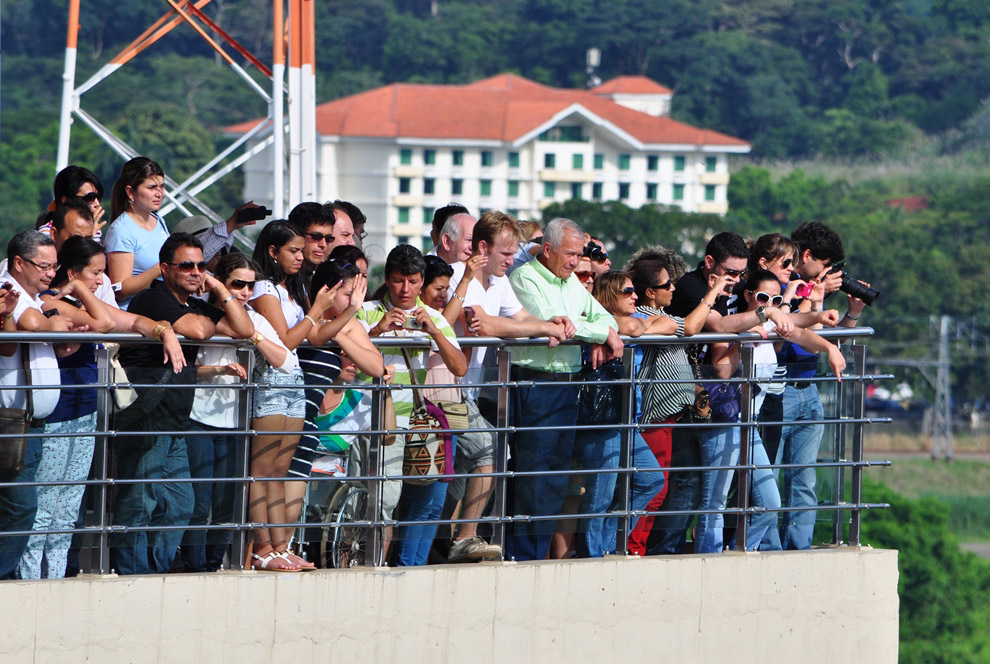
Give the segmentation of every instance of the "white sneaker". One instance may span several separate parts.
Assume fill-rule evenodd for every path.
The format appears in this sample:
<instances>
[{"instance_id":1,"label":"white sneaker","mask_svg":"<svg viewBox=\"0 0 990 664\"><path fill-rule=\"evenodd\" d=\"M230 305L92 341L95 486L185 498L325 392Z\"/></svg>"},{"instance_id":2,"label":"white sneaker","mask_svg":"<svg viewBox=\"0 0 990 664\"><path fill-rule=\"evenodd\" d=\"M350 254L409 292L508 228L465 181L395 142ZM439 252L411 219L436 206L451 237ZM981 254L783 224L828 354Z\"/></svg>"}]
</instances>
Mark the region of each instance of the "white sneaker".
<instances>
[{"instance_id":1,"label":"white sneaker","mask_svg":"<svg viewBox=\"0 0 990 664\"><path fill-rule=\"evenodd\" d=\"M480 537L476 536L470 538L454 542L449 553L448 558L448 563L475 562L481 560L496 560L501 558L502 552L500 546L489 544Z\"/></svg>"}]
</instances>

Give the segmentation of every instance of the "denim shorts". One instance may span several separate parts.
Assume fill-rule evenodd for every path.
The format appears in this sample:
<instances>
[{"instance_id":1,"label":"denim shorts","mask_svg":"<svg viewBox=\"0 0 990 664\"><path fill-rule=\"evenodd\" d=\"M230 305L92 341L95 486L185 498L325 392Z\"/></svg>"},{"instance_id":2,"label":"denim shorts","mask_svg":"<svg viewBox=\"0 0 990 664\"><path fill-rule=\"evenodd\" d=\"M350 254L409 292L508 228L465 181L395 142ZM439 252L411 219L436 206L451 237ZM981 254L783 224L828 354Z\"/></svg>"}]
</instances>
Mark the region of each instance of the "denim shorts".
<instances>
[{"instance_id":1,"label":"denim shorts","mask_svg":"<svg viewBox=\"0 0 990 664\"><path fill-rule=\"evenodd\" d=\"M303 387L304 379L302 371L297 369L290 373L281 373L269 368L261 378L259 384L274 387L260 387L255 390L253 417L263 417L273 415L283 415L290 418L305 418L305 395Z\"/></svg>"}]
</instances>

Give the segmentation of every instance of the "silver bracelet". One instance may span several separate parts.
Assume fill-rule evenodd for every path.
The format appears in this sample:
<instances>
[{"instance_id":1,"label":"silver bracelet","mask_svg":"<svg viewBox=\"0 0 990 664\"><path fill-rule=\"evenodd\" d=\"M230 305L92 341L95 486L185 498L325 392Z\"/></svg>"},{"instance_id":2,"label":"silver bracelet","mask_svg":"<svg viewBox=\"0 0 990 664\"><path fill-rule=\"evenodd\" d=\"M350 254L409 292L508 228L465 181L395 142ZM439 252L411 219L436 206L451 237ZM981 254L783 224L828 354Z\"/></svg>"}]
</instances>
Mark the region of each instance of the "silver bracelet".
<instances>
[{"instance_id":1,"label":"silver bracelet","mask_svg":"<svg viewBox=\"0 0 990 664\"><path fill-rule=\"evenodd\" d=\"M236 299L236 297L234 294L230 294L229 296L222 301L221 306L225 306L226 304L232 300Z\"/></svg>"}]
</instances>

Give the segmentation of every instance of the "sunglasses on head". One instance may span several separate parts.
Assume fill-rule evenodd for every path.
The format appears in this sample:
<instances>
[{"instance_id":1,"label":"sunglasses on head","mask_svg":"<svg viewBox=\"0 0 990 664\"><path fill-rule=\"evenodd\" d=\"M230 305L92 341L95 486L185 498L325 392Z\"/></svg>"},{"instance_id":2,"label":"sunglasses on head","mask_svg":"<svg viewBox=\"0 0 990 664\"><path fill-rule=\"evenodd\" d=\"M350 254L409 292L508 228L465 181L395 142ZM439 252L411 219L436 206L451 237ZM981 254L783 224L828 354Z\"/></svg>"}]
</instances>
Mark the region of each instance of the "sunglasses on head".
<instances>
[{"instance_id":1,"label":"sunglasses on head","mask_svg":"<svg viewBox=\"0 0 990 664\"><path fill-rule=\"evenodd\" d=\"M575 271L574 273L578 278L579 280L594 279L594 271Z\"/></svg>"},{"instance_id":2,"label":"sunglasses on head","mask_svg":"<svg viewBox=\"0 0 990 664\"><path fill-rule=\"evenodd\" d=\"M96 192L89 192L88 194L72 197L76 200L82 200L88 204L92 204L94 202L102 200L102 195Z\"/></svg>"},{"instance_id":3,"label":"sunglasses on head","mask_svg":"<svg viewBox=\"0 0 990 664\"><path fill-rule=\"evenodd\" d=\"M308 232L304 234L315 242L326 241L327 243L331 243L335 240L335 236L331 234L324 234L313 232Z\"/></svg>"},{"instance_id":4,"label":"sunglasses on head","mask_svg":"<svg viewBox=\"0 0 990 664\"><path fill-rule=\"evenodd\" d=\"M250 288L253 290L256 284L256 280L249 281L238 279L232 279L230 283L232 288L239 289L246 287Z\"/></svg>"},{"instance_id":5,"label":"sunglasses on head","mask_svg":"<svg viewBox=\"0 0 990 664\"><path fill-rule=\"evenodd\" d=\"M624 296L629 296L635 294L635 288L633 287L628 287L620 290L620 294Z\"/></svg>"},{"instance_id":6,"label":"sunglasses on head","mask_svg":"<svg viewBox=\"0 0 990 664\"><path fill-rule=\"evenodd\" d=\"M201 272L206 272L207 268L207 262L205 261L196 262L190 261L184 261L177 263L167 263L170 265L176 267L181 271L186 272L191 272L195 267Z\"/></svg>"},{"instance_id":7,"label":"sunglasses on head","mask_svg":"<svg viewBox=\"0 0 990 664\"><path fill-rule=\"evenodd\" d=\"M668 279L668 281L662 284L655 284L650 287L654 289L668 290L672 287L672 279Z\"/></svg>"},{"instance_id":8,"label":"sunglasses on head","mask_svg":"<svg viewBox=\"0 0 990 664\"><path fill-rule=\"evenodd\" d=\"M782 302L782 295L778 294L774 296L762 291L759 291L754 294L756 302L759 304L764 305L770 304L770 306L775 307L779 306Z\"/></svg>"}]
</instances>

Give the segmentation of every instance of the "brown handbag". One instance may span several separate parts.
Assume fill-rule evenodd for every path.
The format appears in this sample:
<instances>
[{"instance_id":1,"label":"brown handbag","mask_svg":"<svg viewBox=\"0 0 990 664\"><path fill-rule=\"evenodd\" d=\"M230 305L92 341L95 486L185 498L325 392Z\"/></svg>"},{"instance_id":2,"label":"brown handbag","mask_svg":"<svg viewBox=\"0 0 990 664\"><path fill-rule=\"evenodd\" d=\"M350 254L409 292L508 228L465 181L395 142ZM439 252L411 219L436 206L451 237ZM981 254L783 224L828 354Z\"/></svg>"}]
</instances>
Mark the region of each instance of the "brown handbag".
<instances>
[{"instance_id":1,"label":"brown handbag","mask_svg":"<svg viewBox=\"0 0 990 664\"><path fill-rule=\"evenodd\" d=\"M24 387L26 394L26 409L6 408L0 408L0 434L21 434L17 437L0 438L0 477L7 479L15 477L24 470L27 444L27 439L25 435L29 430L33 412L33 398L31 386L31 376L28 359L29 344L22 344L20 349L25 383Z\"/></svg>"}]
</instances>

